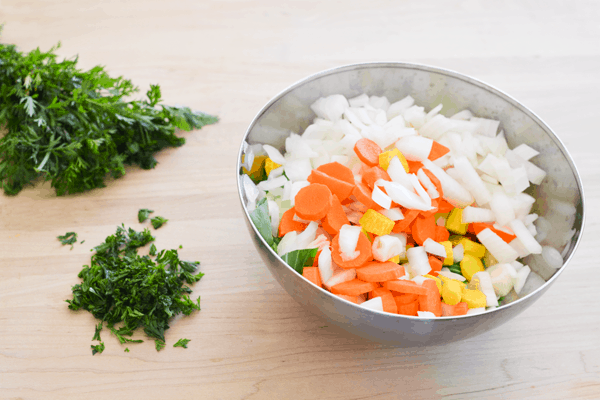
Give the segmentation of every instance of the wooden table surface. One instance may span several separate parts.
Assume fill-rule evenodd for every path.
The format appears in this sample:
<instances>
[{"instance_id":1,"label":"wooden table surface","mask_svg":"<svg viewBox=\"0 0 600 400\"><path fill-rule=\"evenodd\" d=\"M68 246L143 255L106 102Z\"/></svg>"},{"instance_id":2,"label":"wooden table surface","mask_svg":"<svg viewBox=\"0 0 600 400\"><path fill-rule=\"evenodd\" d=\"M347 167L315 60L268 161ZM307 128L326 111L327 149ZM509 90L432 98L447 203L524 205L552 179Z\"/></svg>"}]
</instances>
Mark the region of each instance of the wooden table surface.
<instances>
[{"instance_id":1,"label":"wooden table surface","mask_svg":"<svg viewBox=\"0 0 600 400\"><path fill-rule=\"evenodd\" d=\"M185 134L187 145L159 153L154 171L129 168L126 176L101 189L80 195L56 197L47 184L28 188L15 197L0 196L0 399L478 399L600 399L600 312L597 295L600 282L597 261L600 214L600 169L598 119L600 79L600 3L593 1L313 1L282 1L37 0L0 0L0 23L4 23L1 42L17 44L22 50L47 49L61 40L60 56L78 56L81 69L103 64L112 75L124 75L145 91L151 83L160 83L166 104L182 104L220 116L220 123ZM584 239L568 267L546 295L525 312L496 330L462 342L414 350L392 349L352 336L302 309L272 278L250 241L237 196L234 164L242 136L256 112L278 92L313 72L348 63L386 60L424 63L465 73L498 87L527 105L555 130L575 160L584 184L588 208ZM182 246L181 257L200 261L205 276L193 289L202 296L202 311L171 324L165 349L156 353L152 341L130 346L127 354L114 336L104 333L105 353L93 357L90 348L95 321L89 313L68 311L66 300L82 266L90 262L90 250L123 223L139 230L137 210L149 207L170 221L156 233L158 248ZM85 243L62 247L55 236L74 230ZM191 338L188 349L170 347L180 337Z\"/></svg>"}]
</instances>

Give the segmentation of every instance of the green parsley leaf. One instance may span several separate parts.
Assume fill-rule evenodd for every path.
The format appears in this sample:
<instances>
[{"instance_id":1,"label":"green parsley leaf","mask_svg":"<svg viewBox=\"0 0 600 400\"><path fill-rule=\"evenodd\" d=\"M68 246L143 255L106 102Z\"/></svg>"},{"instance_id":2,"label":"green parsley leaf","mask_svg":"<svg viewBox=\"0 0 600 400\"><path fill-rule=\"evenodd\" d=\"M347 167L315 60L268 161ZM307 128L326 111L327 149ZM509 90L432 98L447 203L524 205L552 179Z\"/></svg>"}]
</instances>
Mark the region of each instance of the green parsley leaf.
<instances>
[{"instance_id":1,"label":"green parsley leaf","mask_svg":"<svg viewBox=\"0 0 600 400\"><path fill-rule=\"evenodd\" d=\"M183 338L181 339L180 339L172 346L175 347L180 347L187 348L187 344L192 340Z\"/></svg>"},{"instance_id":2,"label":"green parsley leaf","mask_svg":"<svg viewBox=\"0 0 600 400\"><path fill-rule=\"evenodd\" d=\"M124 352L130 352L130 351L127 347L126 349L125 347Z\"/></svg>"},{"instance_id":3,"label":"green parsley leaf","mask_svg":"<svg viewBox=\"0 0 600 400\"><path fill-rule=\"evenodd\" d=\"M102 331L103 326L103 322L101 321L96 327L95 329L95 333L92 340L94 340L101 341L100 334L101 329Z\"/></svg>"},{"instance_id":4,"label":"green parsley leaf","mask_svg":"<svg viewBox=\"0 0 600 400\"><path fill-rule=\"evenodd\" d=\"M155 229L159 229L162 225L168 221L168 219L166 219L160 216L158 216L151 219L151 223L154 228Z\"/></svg>"},{"instance_id":5,"label":"green parsley leaf","mask_svg":"<svg viewBox=\"0 0 600 400\"><path fill-rule=\"evenodd\" d=\"M274 241L272 233L271 220L268 208L267 198L264 198L258 202L255 209L250 213L250 217L260 234L265 240L269 246L273 247Z\"/></svg>"},{"instance_id":6,"label":"green parsley leaf","mask_svg":"<svg viewBox=\"0 0 600 400\"><path fill-rule=\"evenodd\" d=\"M138 212L138 221L141 223L145 221L149 216L149 214L154 212L153 210L147 209L140 209Z\"/></svg>"},{"instance_id":7,"label":"green parsley leaf","mask_svg":"<svg viewBox=\"0 0 600 400\"><path fill-rule=\"evenodd\" d=\"M461 267L460 266L460 261L449 266L448 267L451 272L462 275Z\"/></svg>"},{"instance_id":8,"label":"green parsley leaf","mask_svg":"<svg viewBox=\"0 0 600 400\"><path fill-rule=\"evenodd\" d=\"M282 260L286 262L286 263L300 274L302 275L304 267L311 267L318 251L318 247L313 249L303 249L292 251L281 256Z\"/></svg>"},{"instance_id":9,"label":"green parsley leaf","mask_svg":"<svg viewBox=\"0 0 600 400\"><path fill-rule=\"evenodd\" d=\"M151 244L149 252L150 257L151 256L155 256L157 253L157 249L155 245L153 244Z\"/></svg>"},{"instance_id":10,"label":"green parsley leaf","mask_svg":"<svg viewBox=\"0 0 600 400\"><path fill-rule=\"evenodd\" d=\"M166 345L164 341L159 339L158 339L156 340L155 341L155 347L157 351L159 351L163 349Z\"/></svg>"},{"instance_id":11,"label":"green parsley leaf","mask_svg":"<svg viewBox=\"0 0 600 400\"><path fill-rule=\"evenodd\" d=\"M104 242L94 248L95 252L92 256L90 265L85 265L78 275L82 282L72 287L73 298L66 300L70 309L75 311L82 309L90 312L101 321L96 327L95 340L99 340L103 322L122 344L143 342L130 338L138 328L142 328L148 337L157 341L156 345L158 350L162 341L164 348L165 332L169 327L169 322L179 314L188 315L200 310L200 297L194 301L189 297L193 290L184 284L191 284L201 279L204 274L196 272L200 262L185 261L180 259L176 249L158 251L155 259L137 254L137 250L155 240L148 229L138 232L121 224L117 229L115 234L107 237Z\"/></svg>"},{"instance_id":12,"label":"green parsley leaf","mask_svg":"<svg viewBox=\"0 0 600 400\"><path fill-rule=\"evenodd\" d=\"M39 180L50 181L58 196L105 187L106 177L118 178L126 174L125 165L137 165L144 169L154 168L157 162L153 155L165 148L183 146L185 139L174 134L179 130L190 131L218 121L217 117L193 111L186 107L174 107L161 104L161 92L158 85L151 85L144 99L132 99L138 88L129 80L119 77L110 77L102 65L84 71L77 67L77 58L59 61L56 52L60 44L45 52L38 48L28 53L21 52L14 45L0 44L0 125L7 134L0 134L0 184L6 194L13 195Z\"/></svg>"},{"instance_id":13,"label":"green parsley leaf","mask_svg":"<svg viewBox=\"0 0 600 400\"><path fill-rule=\"evenodd\" d=\"M73 244L77 242L77 233L73 232L67 232L66 234L61 236L57 236L57 240L58 239L61 241L62 245L71 245L71 251L73 247Z\"/></svg>"},{"instance_id":14,"label":"green parsley leaf","mask_svg":"<svg viewBox=\"0 0 600 400\"><path fill-rule=\"evenodd\" d=\"M91 345L92 351L92 355L94 355L97 353L101 353L104 351L105 347L104 341L97 345Z\"/></svg>"}]
</instances>

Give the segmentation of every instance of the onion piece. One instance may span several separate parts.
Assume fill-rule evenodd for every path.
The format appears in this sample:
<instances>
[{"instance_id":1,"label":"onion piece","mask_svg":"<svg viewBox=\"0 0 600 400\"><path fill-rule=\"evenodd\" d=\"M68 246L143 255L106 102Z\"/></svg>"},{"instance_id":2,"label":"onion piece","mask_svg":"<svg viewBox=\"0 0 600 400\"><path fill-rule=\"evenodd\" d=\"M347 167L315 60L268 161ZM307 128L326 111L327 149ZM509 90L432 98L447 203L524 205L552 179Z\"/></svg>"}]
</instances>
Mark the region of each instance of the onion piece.
<instances>
[{"instance_id":1,"label":"onion piece","mask_svg":"<svg viewBox=\"0 0 600 400\"><path fill-rule=\"evenodd\" d=\"M423 185L429 196L432 200L440 197L439 193L436 188L434 184L432 183L430 179L423 170L422 168L417 171L417 176L422 185Z\"/></svg>"},{"instance_id":2,"label":"onion piece","mask_svg":"<svg viewBox=\"0 0 600 400\"><path fill-rule=\"evenodd\" d=\"M551 268L558 269L563 265L563 259L559 251L553 247L549 246L542 246L542 257Z\"/></svg>"},{"instance_id":3,"label":"onion piece","mask_svg":"<svg viewBox=\"0 0 600 400\"><path fill-rule=\"evenodd\" d=\"M509 263L516 260L518 257L518 253L498 235L487 227L476 235L482 245L483 244L493 257L497 259L499 263Z\"/></svg>"},{"instance_id":4,"label":"onion piece","mask_svg":"<svg viewBox=\"0 0 600 400\"><path fill-rule=\"evenodd\" d=\"M282 154L279 151L279 150L272 146L264 143L263 147L269 158L274 162L281 165L284 165L286 161Z\"/></svg>"},{"instance_id":5,"label":"onion piece","mask_svg":"<svg viewBox=\"0 0 600 400\"><path fill-rule=\"evenodd\" d=\"M492 196L483 183L483 182L471 164L465 157L459 157L455 159L454 165L461 176L461 181L463 185L470 193L474 198L477 204L480 206L484 205L490 202Z\"/></svg>"},{"instance_id":6,"label":"onion piece","mask_svg":"<svg viewBox=\"0 0 600 400\"><path fill-rule=\"evenodd\" d=\"M538 151L525 144L521 144L513 149L511 151L520 157L524 160L529 160L534 157L538 155L539 153Z\"/></svg>"},{"instance_id":7,"label":"onion piece","mask_svg":"<svg viewBox=\"0 0 600 400\"><path fill-rule=\"evenodd\" d=\"M447 257L445 247L441 244L435 241L430 238L427 238L424 242L423 246L424 245L426 252L440 257L445 258Z\"/></svg>"},{"instance_id":8,"label":"onion piece","mask_svg":"<svg viewBox=\"0 0 600 400\"><path fill-rule=\"evenodd\" d=\"M360 306L364 308L383 312L383 307L382 298L380 297L375 297L360 304Z\"/></svg>"},{"instance_id":9,"label":"onion piece","mask_svg":"<svg viewBox=\"0 0 600 400\"><path fill-rule=\"evenodd\" d=\"M464 282L466 281L466 278L463 276L462 275L451 272L449 269L444 267L441 271L438 272L439 275L442 275L450 279L453 279L458 280Z\"/></svg>"},{"instance_id":10,"label":"onion piece","mask_svg":"<svg viewBox=\"0 0 600 400\"><path fill-rule=\"evenodd\" d=\"M372 196L371 196L373 201L384 209L389 210L391 206L392 202L392 199L377 186L375 186L372 191Z\"/></svg>"},{"instance_id":11,"label":"onion piece","mask_svg":"<svg viewBox=\"0 0 600 400\"><path fill-rule=\"evenodd\" d=\"M499 225L504 226L516 218L513 207L512 208L512 203L506 194L500 190L498 190L493 193L490 203L490 207L496 216L496 220Z\"/></svg>"},{"instance_id":12,"label":"onion piece","mask_svg":"<svg viewBox=\"0 0 600 400\"><path fill-rule=\"evenodd\" d=\"M472 196L462 185L452 178L442 169L430 161L425 159L423 162L424 167L433 173L440 181L445 199L454 206L462 208L472 204L474 200Z\"/></svg>"},{"instance_id":13,"label":"onion piece","mask_svg":"<svg viewBox=\"0 0 600 400\"><path fill-rule=\"evenodd\" d=\"M341 227L339 233L339 245L342 259L346 261L354 259L359 256L360 252L356 250L357 245L361 231L361 226L354 226L347 224Z\"/></svg>"},{"instance_id":14,"label":"onion piece","mask_svg":"<svg viewBox=\"0 0 600 400\"><path fill-rule=\"evenodd\" d=\"M350 281L356 278L356 269L343 269L345 270L340 270L334 273L332 277L324 283L325 288L330 291L332 287L338 284L345 282Z\"/></svg>"},{"instance_id":15,"label":"onion piece","mask_svg":"<svg viewBox=\"0 0 600 400\"><path fill-rule=\"evenodd\" d=\"M380 213L388 218L393 221L398 221L404 219L403 213L399 207L393 207L395 208L384 209L379 211Z\"/></svg>"},{"instance_id":16,"label":"onion piece","mask_svg":"<svg viewBox=\"0 0 600 400\"><path fill-rule=\"evenodd\" d=\"M489 209L469 206L463 209L462 216L462 223L483 222L495 222L496 220L495 213Z\"/></svg>"},{"instance_id":17,"label":"onion piece","mask_svg":"<svg viewBox=\"0 0 600 400\"><path fill-rule=\"evenodd\" d=\"M409 209L414 209L423 211L427 211L431 209L431 204L427 205L418 195L404 187L403 185L393 182L378 180L376 183L377 186L383 186L385 189L388 195L393 201L402 206Z\"/></svg>"},{"instance_id":18,"label":"onion piece","mask_svg":"<svg viewBox=\"0 0 600 400\"><path fill-rule=\"evenodd\" d=\"M398 140L395 145L398 150L404 155L407 160L414 161L422 161L427 159L431 150L433 144L433 140L422 136L406 136Z\"/></svg>"},{"instance_id":19,"label":"onion piece","mask_svg":"<svg viewBox=\"0 0 600 400\"><path fill-rule=\"evenodd\" d=\"M454 247L453 248L453 258L454 262L461 262L464 256L464 248L462 244L459 244Z\"/></svg>"},{"instance_id":20,"label":"onion piece","mask_svg":"<svg viewBox=\"0 0 600 400\"><path fill-rule=\"evenodd\" d=\"M519 270L517 272L517 276L515 280L514 289L517 294L520 294L521 291L527 279L527 278L531 271L529 266L524 266Z\"/></svg>"},{"instance_id":21,"label":"onion piece","mask_svg":"<svg viewBox=\"0 0 600 400\"><path fill-rule=\"evenodd\" d=\"M388 120L390 120L396 116L402 114L409 108L414 105L414 99L409 95L404 98L396 102L391 104L387 111Z\"/></svg>"},{"instance_id":22,"label":"onion piece","mask_svg":"<svg viewBox=\"0 0 600 400\"><path fill-rule=\"evenodd\" d=\"M534 237L525 226L521 220L515 219L508 224L514 233L521 242L526 249L531 253L536 254L542 254L542 246L536 241Z\"/></svg>"},{"instance_id":23,"label":"onion piece","mask_svg":"<svg viewBox=\"0 0 600 400\"><path fill-rule=\"evenodd\" d=\"M405 242L403 243L400 238L390 235L382 235L375 238L372 245L372 252L374 259L381 262L385 262L394 257L404 253L405 249Z\"/></svg>"},{"instance_id":24,"label":"onion piece","mask_svg":"<svg viewBox=\"0 0 600 400\"><path fill-rule=\"evenodd\" d=\"M499 305L495 291L490 274L486 271L481 271L474 274L469 284L469 288L473 289L477 289L484 293L486 297L487 307L496 307Z\"/></svg>"},{"instance_id":25,"label":"onion piece","mask_svg":"<svg viewBox=\"0 0 600 400\"><path fill-rule=\"evenodd\" d=\"M329 247L324 247L321 251L318 258L318 266L322 282L327 282L333 275L333 268L332 264L331 251Z\"/></svg>"},{"instance_id":26,"label":"onion piece","mask_svg":"<svg viewBox=\"0 0 600 400\"><path fill-rule=\"evenodd\" d=\"M421 246L417 247L413 247L406 250L411 276L415 276L427 274L431 271L431 268L425 248Z\"/></svg>"}]
</instances>

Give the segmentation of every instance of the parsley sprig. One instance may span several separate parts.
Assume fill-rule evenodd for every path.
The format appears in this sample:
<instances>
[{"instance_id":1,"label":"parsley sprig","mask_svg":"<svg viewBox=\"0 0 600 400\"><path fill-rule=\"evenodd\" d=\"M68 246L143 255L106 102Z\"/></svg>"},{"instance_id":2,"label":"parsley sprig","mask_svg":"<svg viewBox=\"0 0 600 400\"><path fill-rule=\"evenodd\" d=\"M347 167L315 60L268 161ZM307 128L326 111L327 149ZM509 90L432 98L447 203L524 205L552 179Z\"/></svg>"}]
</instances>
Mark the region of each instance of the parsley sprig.
<instances>
[{"instance_id":1,"label":"parsley sprig","mask_svg":"<svg viewBox=\"0 0 600 400\"><path fill-rule=\"evenodd\" d=\"M78 276L83 282L72 287L73 299L66 300L72 310L85 309L102 321L95 327L94 340L100 340L100 333L105 322L109 330L123 343L138 343L143 341L130 339L136 329L142 328L147 336L155 340L156 349L160 351L165 345L165 332L169 327L169 321L178 314L190 315L193 311L200 311L200 296L195 302L189 298L193 290L184 284L193 284L202 278L203 273L194 273L200 263L180 260L176 249L156 251L154 246L155 259L137 254L137 249L146 245L155 240L148 229L139 232L123 226L118 226L115 234L107 237L105 242L94 248L96 253L92 256L90 266L84 266ZM93 347L93 354L103 351L103 343Z\"/></svg>"},{"instance_id":2,"label":"parsley sprig","mask_svg":"<svg viewBox=\"0 0 600 400\"><path fill-rule=\"evenodd\" d=\"M77 59L58 61L55 52L60 44L46 52L36 49L24 55L14 45L0 44L0 183L6 194L14 195L37 180L50 181L58 196L104 187L107 176L117 178L125 175L125 165L137 165L144 169L152 169L157 163L154 154L164 148L182 146L186 139L174 135L177 129L188 131L217 122L218 118L183 107L174 107L161 104L161 91L159 85L151 85L144 100L128 100L138 90L131 81L120 77L111 77L101 65L84 72L77 68Z\"/></svg>"}]
</instances>

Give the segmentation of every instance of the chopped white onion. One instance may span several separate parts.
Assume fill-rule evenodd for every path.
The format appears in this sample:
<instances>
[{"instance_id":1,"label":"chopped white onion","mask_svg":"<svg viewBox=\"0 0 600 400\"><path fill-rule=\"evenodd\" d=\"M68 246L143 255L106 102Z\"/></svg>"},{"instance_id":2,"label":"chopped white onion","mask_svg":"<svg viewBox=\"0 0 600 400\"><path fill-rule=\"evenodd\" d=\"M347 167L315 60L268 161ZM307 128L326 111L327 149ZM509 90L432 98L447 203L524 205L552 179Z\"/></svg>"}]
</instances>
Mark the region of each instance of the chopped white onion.
<instances>
[{"instance_id":1,"label":"chopped white onion","mask_svg":"<svg viewBox=\"0 0 600 400\"><path fill-rule=\"evenodd\" d=\"M428 160L423 160L423 166L433 173L440 181L444 194L444 198L450 203L456 207L464 208L465 207L472 204L474 200L472 196L462 185L452 178L442 169Z\"/></svg>"},{"instance_id":2,"label":"chopped white onion","mask_svg":"<svg viewBox=\"0 0 600 400\"><path fill-rule=\"evenodd\" d=\"M525 226L521 220L515 219L508 224L514 233L521 242L526 249L531 253L536 254L542 254L542 248L540 244L536 241L534 237Z\"/></svg>"},{"instance_id":3,"label":"chopped white onion","mask_svg":"<svg viewBox=\"0 0 600 400\"><path fill-rule=\"evenodd\" d=\"M524 160L529 160L539 154L540 153L536 150L525 144L522 144L512 149L513 152Z\"/></svg>"},{"instance_id":4,"label":"chopped white onion","mask_svg":"<svg viewBox=\"0 0 600 400\"><path fill-rule=\"evenodd\" d=\"M364 308L383 312L383 307L382 298L380 297L376 297L374 298L366 301L360 304L360 306Z\"/></svg>"},{"instance_id":5,"label":"chopped white onion","mask_svg":"<svg viewBox=\"0 0 600 400\"><path fill-rule=\"evenodd\" d=\"M403 243L400 238L390 235L382 235L375 238L372 245L372 252L374 259L381 262L385 262L394 257L404 253L405 249L405 242Z\"/></svg>"},{"instance_id":6,"label":"chopped white onion","mask_svg":"<svg viewBox=\"0 0 600 400\"><path fill-rule=\"evenodd\" d=\"M279 150L272 146L264 143L263 147L269 158L274 162L281 165L284 165L286 161L282 154L279 151Z\"/></svg>"},{"instance_id":7,"label":"chopped white onion","mask_svg":"<svg viewBox=\"0 0 600 400\"><path fill-rule=\"evenodd\" d=\"M495 213L491 210L485 208L481 208L477 207L467 206L462 213L462 223L483 222L495 222L496 220Z\"/></svg>"},{"instance_id":8,"label":"chopped white onion","mask_svg":"<svg viewBox=\"0 0 600 400\"><path fill-rule=\"evenodd\" d=\"M499 263L509 263L516 260L518 257L518 253L499 236L489 228L485 228L476 235L480 243L484 245L489 252L497 259Z\"/></svg>"},{"instance_id":9,"label":"chopped white onion","mask_svg":"<svg viewBox=\"0 0 600 400\"><path fill-rule=\"evenodd\" d=\"M441 244L435 241L430 238L427 238L424 242L423 244L425 248L426 252L440 257L445 258L447 257L445 247Z\"/></svg>"},{"instance_id":10,"label":"chopped white onion","mask_svg":"<svg viewBox=\"0 0 600 400\"><path fill-rule=\"evenodd\" d=\"M447 268L441 268L443 269L437 273L450 279L453 279L458 280L464 282L466 281L466 278L459 274L454 273L452 272Z\"/></svg>"},{"instance_id":11,"label":"chopped white onion","mask_svg":"<svg viewBox=\"0 0 600 400\"><path fill-rule=\"evenodd\" d=\"M517 276L515 280L514 289L517 294L520 294L521 291L527 279L527 278L531 271L529 266L524 266L519 270L517 272Z\"/></svg>"},{"instance_id":12,"label":"chopped white onion","mask_svg":"<svg viewBox=\"0 0 600 400\"><path fill-rule=\"evenodd\" d=\"M342 259L347 260L351 260L356 258L361 253L358 251L356 251L358 241L361 230L361 226L354 226L348 224L341 226L339 233L339 245Z\"/></svg>"},{"instance_id":13,"label":"chopped white onion","mask_svg":"<svg viewBox=\"0 0 600 400\"><path fill-rule=\"evenodd\" d=\"M411 276L415 276L427 274L431 271L431 268L425 248L421 246L409 248L406 252L409 265L410 263L410 268Z\"/></svg>"},{"instance_id":14,"label":"chopped white onion","mask_svg":"<svg viewBox=\"0 0 600 400\"><path fill-rule=\"evenodd\" d=\"M464 248L462 244L459 244L453 247L453 256L454 262L461 262L464 256Z\"/></svg>"},{"instance_id":15,"label":"chopped white onion","mask_svg":"<svg viewBox=\"0 0 600 400\"><path fill-rule=\"evenodd\" d=\"M398 221L404 219L404 217L400 208L398 207L393 207L395 208L384 209L379 211L380 213L388 218L393 221Z\"/></svg>"},{"instance_id":16,"label":"chopped white onion","mask_svg":"<svg viewBox=\"0 0 600 400\"><path fill-rule=\"evenodd\" d=\"M376 186L375 186L372 191L372 196L371 196L373 201L384 209L389 210L391 206L392 200L389 196Z\"/></svg>"},{"instance_id":17,"label":"chopped white onion","mask_svg":"<svg viewBox=\"0 0 600 400\"><path fill-rule=\"evenodd\" d=\"M333 275L333 268L332 264L331 251L329 247L325 247L320 253L318 259L318 266L320 274L321 280L323 282L327 282Z\"/></svg>"},{"instance_id":18,"label":"chopped white onion","mask_svg":"<svg viewBox=\"0 0 600 400\"><path fill-rule=\"evenodd\" d=\"M549 246L543 246L541 254L543 258L550 267L555 269L559 269L563 264L563 259L559 251L553 247Z\"/></svg>"}]
</instances>

